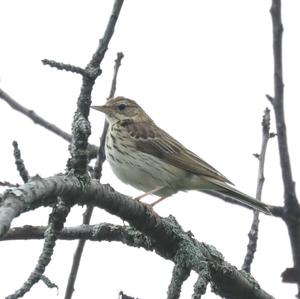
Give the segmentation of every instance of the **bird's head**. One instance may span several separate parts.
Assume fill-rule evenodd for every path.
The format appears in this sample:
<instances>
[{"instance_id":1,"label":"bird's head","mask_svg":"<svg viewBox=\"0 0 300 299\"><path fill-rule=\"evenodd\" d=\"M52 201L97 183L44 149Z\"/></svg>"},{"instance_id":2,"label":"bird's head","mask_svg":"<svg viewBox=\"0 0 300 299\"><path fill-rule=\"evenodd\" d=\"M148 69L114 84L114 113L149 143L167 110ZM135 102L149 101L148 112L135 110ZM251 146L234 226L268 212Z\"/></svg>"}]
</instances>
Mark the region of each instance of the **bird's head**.
<instances>
[{"instance_id":1,"label":"bird's head","mask_svg":"<svg viewBox=\"0 0 300 299\"><path fill-rule=\"evenodd\" d=\"M113 124L120 121L129 120L136 122L140 122L152 120L150 118L138 104L134 101L130 99L123 97L119 96L108 100L106 104L102 106L90 106L94 109L102 112L106 114L108 122L111 124Z\"/></svg>"}]
</instances>

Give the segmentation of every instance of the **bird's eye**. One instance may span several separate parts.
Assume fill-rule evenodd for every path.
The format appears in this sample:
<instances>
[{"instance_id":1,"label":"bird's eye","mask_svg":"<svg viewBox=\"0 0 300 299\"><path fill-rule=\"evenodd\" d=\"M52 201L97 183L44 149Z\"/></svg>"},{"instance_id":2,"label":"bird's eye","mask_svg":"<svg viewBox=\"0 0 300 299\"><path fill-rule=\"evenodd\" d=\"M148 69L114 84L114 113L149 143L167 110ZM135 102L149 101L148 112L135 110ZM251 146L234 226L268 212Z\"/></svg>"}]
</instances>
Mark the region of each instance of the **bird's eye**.
<instances>
[{"instance_id":1,"label":"bird's eye","mask_svg":"<svg viewBox=\"0 0 300 299\"><path fill-rule=\"evenodd\" d=\"M126 107L126 105L125 104L121 104L119 105L118 106L118 110L123 111Z\"/></svg>"}]
</instances>

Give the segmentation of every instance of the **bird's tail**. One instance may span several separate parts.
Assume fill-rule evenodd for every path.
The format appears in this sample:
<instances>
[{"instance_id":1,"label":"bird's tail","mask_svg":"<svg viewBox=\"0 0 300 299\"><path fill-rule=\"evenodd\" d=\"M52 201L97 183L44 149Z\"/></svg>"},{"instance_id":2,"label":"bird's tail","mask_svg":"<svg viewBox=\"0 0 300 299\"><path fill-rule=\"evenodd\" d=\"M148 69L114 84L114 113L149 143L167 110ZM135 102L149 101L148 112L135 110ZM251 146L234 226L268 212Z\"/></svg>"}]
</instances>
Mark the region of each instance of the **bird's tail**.
<instances>
[{"instance_id":1,"label":"bird's tail","mask_svg":"<svg viewBox=\"0 0 300 299\"><path fill-rule=\"evenodd\" d=\"M266 214L271 215L271 212L268 205L244 193L239 191L233 187L223 182L212 180L214 181L210 181L217 187L216 190L217 191L234 199L252 208L260 211Z\"/></svg>"}]
</instances>

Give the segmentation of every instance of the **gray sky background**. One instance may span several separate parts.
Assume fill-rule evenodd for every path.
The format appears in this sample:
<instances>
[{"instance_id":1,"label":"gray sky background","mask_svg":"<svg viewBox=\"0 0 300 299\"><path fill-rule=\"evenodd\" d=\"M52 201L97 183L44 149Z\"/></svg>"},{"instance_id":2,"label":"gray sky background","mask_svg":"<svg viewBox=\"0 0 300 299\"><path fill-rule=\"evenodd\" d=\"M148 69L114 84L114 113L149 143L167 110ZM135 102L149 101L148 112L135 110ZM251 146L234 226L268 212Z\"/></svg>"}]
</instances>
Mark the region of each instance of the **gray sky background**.
<instances>
[{"instance_id":1,"label":"gray sky background","mask_svg":"<svg viewBox=\"0 0 300 299\"><path fill-rule=\"evenodd\" d=\"M258 162L252 155L260 150L261 138L261 119L264 108L270 106L264 95L273 92L272 40L269 10L271 1L220 0L158 1L126 0L115 33L102 66L103 74L98 80L93 93L93 104L103 104L109 92L114 60L118 51L123 51L125 55L120 72L116 93L136 100L160 126L234 182L239 190L255 195ZM107 23L113 1L36 1L4 1L0 3L1 14L0 25L1 46L0 51L0 86L19 102L69 132L81 82L79 76L51 69L40 62L44 58L85 66L94 51ZM89 243L86 247L75 292L74 298L116 298L119 291L144 299L165 298L173 265L154 254L113 243ZM191 230L197 239L213 245L224 254L226 260L239 267L243 263L252 217L251 211L228 204L198 192L178 193L154 208L162 216L174 215L185 230ZM0 181L21 182L15 169L11 144L14 139L18 141L29 172L44 177L64 171L68 156L67 143L11 109L6 103L0 101L0 130L1 136ZM300 1L285 1L283 9L284 37L284 72L287 127L294 178L297 183L300 177L300 158L298 102L300 95L299 80L300 58L299 29ZM292 265L288 235L282 220L261 215L261 222L258 249L253 266L253 274L263 288L279 299L295 297L297 287L281 283L280 275L285 268ZM0 250L1 280L0 297L10 294L22 284L32 270L41 251L42 241L1 242ZM64 291L76 243L58 241L52 261L45 274L61 287L57 297L55 290L48 290L40 283L24 298L63 298ZM283 201L281 175L279 166L276 139L272 139L269 144L267 156L263 200L274 205L281 205ZM47 225L49 209L44 208L25 214L15 220L13 225L18 226L26 224ZM105 163L103 182L108 182L120 192L136 197L140 192L119 182ZM97 144L104 118L100 113L92 111L90 117L92 128L91 143ZM122 224L121 220L97 209L92 220L93 223L108 222ZM80 225L83 208L78 207L71 214L66 225ZM195 273L184 285L182 298L190 298L196 278ZM208 293L205 298L218 298Z\"/></svg>"}]
</instances>

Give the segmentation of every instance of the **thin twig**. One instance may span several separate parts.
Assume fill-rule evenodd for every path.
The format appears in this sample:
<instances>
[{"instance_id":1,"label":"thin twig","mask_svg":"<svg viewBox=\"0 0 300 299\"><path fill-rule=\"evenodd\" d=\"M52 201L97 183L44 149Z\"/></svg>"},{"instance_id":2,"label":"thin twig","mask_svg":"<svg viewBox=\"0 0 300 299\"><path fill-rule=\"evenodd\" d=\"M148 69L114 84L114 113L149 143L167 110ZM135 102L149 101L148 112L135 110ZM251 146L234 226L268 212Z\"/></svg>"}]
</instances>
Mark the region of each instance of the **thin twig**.
<instances>
[{"instance_id":1,"label":"thin twig","mask_svg":"<svg viewBox=\"0 0 300 299\"><path fill-rule=\"evenodd\" d=\"M63 131L59 128L53 124L50 123L41 117L32 110L29 109L23 106L16 101L6 93L2 90L0 88L0 98L1 98L14 109L29 117L33 122L38 124L42 126L68 141L71 141L72 137L71 135Z\"/></svg>"},{"instance_id":2,"label":"thin twig","mask_svg":"<svg viewBox=\"0 0 300 299\"><path fill-rule=\"evenodd\" d=\"M270 136L270 111L267 107L264 112L262 123L262 142L260 154L257 157L259 161L258 174L256 197L257 200L261 200L261 196L264 182L265 181L264 172L264 166L267 146ZM250 273L251 269L251 264L252 264L257 247L258 236L259 218L259 212L254 210L253 215L253 221L248 235L249 239L249 242L247 246L247 251L242 268L246 272Z\"/></svg>"},{"instance_id":3,"label":"thin twig","mask_svg":"<svg viewBox=\"0 0 300 299\"><path fill-rule=\"evenodd\" d=\"M105 160L106 159L105 154L105 140L108 128L108 123L105 119L105 121L102 133L100 139L100 144L94 169L94 174L96 179L100 179L102 174L102 167ZM121 62L124 56L123 52L119 52L115 61L113 78L112 80L111 87L109 95L107 99L108 100L113 97L114 97L116 89L117 79L119 69L121 65Z\"/></svg>"},{"instance_id":4,"label":"thin twig","mask_svg":"<svg viewBox=\"0 0 300 299\"><path fill-rule=\"evenodd\" d=\"M65 293L65 299L68 299L72 297L72 295L79 268L82 255L86 240L79 240L73 256L73 260L71 268ZM100 144L95 165L93 172L94 178L100 180L102 173L102 166L105 160L105 139L107 131L108 125L106 119L103 130L100 140ZM119 68L121 65L121 61L124 56L122 52L117 53L117 57L115 61L113 78L112 80L111 87L108 99L114 96L116 89L117 77ZM83 215L83 224L89 224L92 216L93 210L93 206L88 206L85 211Z\"/></svg>"},{"instance_id":5,"label":"thin twig","mask_svg":"<svg viewBox=\"0 0 300 299\"><path fill-rule=\"evenodd\" d=\"M45 65L47 65L51 67L56 68L59 70L63 70L78 74L85 75L85 70L79 67L73 66L75 65L67 64L63 63L54 61L53 60L43 59L42 62Z\"/></svg>"},{"instance_id":6,"label":"thin twig","mask_svg":"<svg viewBox=\"0 0 300 299\"><path fill-rule=\"evenodd\" d=\"M41 276L40 280L49 288L56 288L58 291L58 286L54 283L47 277L45 275L41 275Z\"/></svg>"},{"instance_id":7,"label":"thin twig","mask_svg":"<svg viewBox=\"0 0 300 299\"><path fill-rule=\"evenodd\" d=\"M72 135L65 132L55 125L49 122L40 116L32 110L27 108L23 106L15 100L9 95L1 89L0 90L0 98L3 100L15 110L23 114L29 118L35 123L43 127L59 136L65 140L69 142L71 142L72 138ZM89 154L90 158L94 158L97 156L98 148L97 146L89 144L88 146Z\"/></svg>"},{"instance_id":8,"label":"thin twig","mask_svg":"<svg viewBox=\"0 0 300 299\"><path fill-rule=\"evenodd\" d=\"M117 78L119 69L121 65L121 62L124 57L124 54L122 52L118 52L117 54L117 58L115 60L114 71L111 86L110 92L107 100L115 96L116 89L117 83Z\"/></svg>"},{"instance_id":9,"label":"thin twig","mask_svg":"<svg viewBox=\"0 0 300 299\"><path fill-rule=\"evenodd\" d=\"M299 219L300 215L300 208L295 189L295 184L293 180L287 140L286 126L284 114L284 90L282 66L282 39L283 27L281 17L281 0L272 0L272 5L270 11L272 19L273 31L273 45L274 67L274 96L271 100L274 109L277 133L279 154L284 191L284 212L283 219L287 226L291 244L295 273L295 280L298 286L298 298L300 298L300 223Z\"/></svg>"},{"instance_id":10,"label":"thin twig","mask_svg":"<svg viewBox=\"0 0 300 299\"><path fill-rule=\"evenodd\" d=\"M77 246L74 253L73 258L71 269L68 277L68 281L67 286L65 292L65 299L72 298L73 290L74 292L74 287L78 272L82 255L86 240L81 238L78 242ZM88 225L90 222L93 211L93 206L87 206L86 210L83 215L83 225Z\"/></svg>"},{"instance_id":11,"label":"thin twig","mask_svg":"<svg viewBox=\"0 0 300 299\"><path fill-rule=\"evenodd\" d=\"M16 183L16 184L8 182L9 181L0 181L0 186L3 187L17 187L20 185Z\"/></svg>"},{"instance_id":12,"label":"thin twig","mask_svg":"<svg viewBox=\"0 0 300 299\"><path fill-rule=\"evenodd\" d=\"M18 144L16 141L13 141L14 153L15 163L17 167L17 169L24 183L25 183L29 180L30 176L26 168L23 160L21 157L21 153L19 149Z\"/></svg>"}]
</instances>

